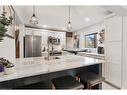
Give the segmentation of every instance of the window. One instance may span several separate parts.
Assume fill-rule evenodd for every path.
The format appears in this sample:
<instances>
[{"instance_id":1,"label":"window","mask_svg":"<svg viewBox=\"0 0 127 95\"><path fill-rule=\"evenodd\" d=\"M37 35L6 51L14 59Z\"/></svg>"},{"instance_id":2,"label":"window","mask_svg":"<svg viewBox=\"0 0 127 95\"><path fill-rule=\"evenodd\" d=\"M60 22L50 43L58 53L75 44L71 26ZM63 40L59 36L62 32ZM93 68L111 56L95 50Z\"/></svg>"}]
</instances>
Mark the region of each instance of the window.
<instances>
[{"instance_id":1,"label":"window","mask_svg":"<svg viewBox=\"0 0 127 95\"><path fill-rule=\"evenodd\" d=\"M97 33L93 33L91 34L85 35L85 48L97 48Z\"/></svg>"}]
</instances>

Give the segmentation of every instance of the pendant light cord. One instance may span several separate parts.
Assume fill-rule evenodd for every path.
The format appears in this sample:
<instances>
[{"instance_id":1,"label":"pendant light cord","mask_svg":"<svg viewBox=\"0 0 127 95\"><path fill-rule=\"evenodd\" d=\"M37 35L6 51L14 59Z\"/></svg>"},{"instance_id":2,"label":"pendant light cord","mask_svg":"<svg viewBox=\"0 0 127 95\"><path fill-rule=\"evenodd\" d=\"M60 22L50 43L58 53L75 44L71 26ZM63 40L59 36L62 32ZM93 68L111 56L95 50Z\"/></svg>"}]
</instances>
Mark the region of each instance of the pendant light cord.
<instances>
[{"instance_id":1,"label":"pendant light cord","mask_svg":"<svg viewBox=\"0 0 127 95\"><path fill-rule=\"evenodd\" d=\"M70 4L69 7L69 12L68 10L69 14L68 12L69 16L69 24L70 22Z\"/></svg>"},{"instance_id":2,"label":"pendant light cord","mask_svg":"<svg viewBox=\"0 0 127 95\"><path fill-rule=\"evenodd\" d=\"M6 13L5 8L5 6L3 6L3 13L5 14Z\"/></svg>"},{"instance_id":3,"label":"pendant light cord","mask_svg":"<svg viewBox=\"0 0 127 95\"><path fill-rule=\"evenodd\" d=\"M35 6L33 6L33 13L35 16Z\"/></svg>"}]
</instances>

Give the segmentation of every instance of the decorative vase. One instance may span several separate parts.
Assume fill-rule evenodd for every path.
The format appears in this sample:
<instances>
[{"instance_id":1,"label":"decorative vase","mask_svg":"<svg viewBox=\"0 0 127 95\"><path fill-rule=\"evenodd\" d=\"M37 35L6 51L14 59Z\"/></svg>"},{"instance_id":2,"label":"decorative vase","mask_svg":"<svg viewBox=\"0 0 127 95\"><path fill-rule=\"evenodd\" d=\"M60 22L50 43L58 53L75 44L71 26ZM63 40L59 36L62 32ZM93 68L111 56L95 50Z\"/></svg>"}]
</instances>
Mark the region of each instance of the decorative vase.
<instances>
[{"instance_id":1,"label":"decorative vase","mask_svg":"<svg viewBox=\"0 0 127 95\"><path fill-rule=\"evenodd\" d=\"M10 67L10 68L5 67L4 70L4 74L9 75L7 74L12 74L14 71L14 67Z\"/></svg>"},{"instance_id":2,"label":"decorative vase","mask_svg":"<svg viewBox=\"0 0 127 95\"><path fill-rule=\"evenodd\" d=\"M2 66L0 66L0 75L1 77L4 73L4 67Z\"/></svg>"}]
</instances>

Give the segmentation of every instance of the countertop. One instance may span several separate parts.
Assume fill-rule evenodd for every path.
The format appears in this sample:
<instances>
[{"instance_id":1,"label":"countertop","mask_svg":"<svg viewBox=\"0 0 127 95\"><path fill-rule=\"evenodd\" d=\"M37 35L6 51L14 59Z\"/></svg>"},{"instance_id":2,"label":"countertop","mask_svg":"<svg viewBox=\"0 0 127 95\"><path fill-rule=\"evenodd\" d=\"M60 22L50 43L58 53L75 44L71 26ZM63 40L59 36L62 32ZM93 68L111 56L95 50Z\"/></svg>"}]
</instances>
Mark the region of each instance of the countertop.
<instances>
[{"instance_id":1,"label":"countertop","mask_svg":"<svg viewBox=\"0 0 127 95\"><path fill-rule=\"evenodd\" d=\"M78 52L79 55L85 55L83 56L87 55L91 55L103 58L106 56L103 54L94 53L82 52Z\"/></svg>"},{"instance_id":2,"label":"countertop","mask_svg":"<svg viewBox=\"0 0 127 95\"><path fill-rule=\"evenodd\" d=\"M70 69L86 66L90 65L99 64L103 63L105 61L103 60L92 58L86 57L75 55L63 55L59 57L61 58L60 59L56 59L55 61L54 59L47 61L49 60L44 60L44 57L39 57L29 58L25 58L15 59L14 62L14 72L12 74L4 75L0 76L0 82L10 80L21 78L32 76L36 75L49 73L59 71Z\"/></svg>"}]
</instances>

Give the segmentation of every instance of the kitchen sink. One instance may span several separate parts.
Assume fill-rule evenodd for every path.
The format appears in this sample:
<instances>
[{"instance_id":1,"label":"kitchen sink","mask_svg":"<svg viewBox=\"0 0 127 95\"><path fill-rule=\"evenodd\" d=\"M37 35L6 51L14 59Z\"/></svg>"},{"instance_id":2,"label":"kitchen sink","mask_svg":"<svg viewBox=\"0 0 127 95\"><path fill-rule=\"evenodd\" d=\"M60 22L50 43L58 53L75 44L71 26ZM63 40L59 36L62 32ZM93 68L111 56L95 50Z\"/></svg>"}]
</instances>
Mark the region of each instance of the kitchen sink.
<instances>
[{"instance_id":1,"label":"kitchen sink","mask_svg":"<svg viewBox=\"0 0 127 95\"><path fill-rule=\"evenodd\" d=\"M60 57L55 57L52 59L60 59Z\"/></svg>"},{"instance_id":2,"label":"kitchen sink","mask_svg":"<svg viewBox=\"0 0 127 95\"><path fill-rule=\"evenodd\" d=\"M49 60L53 60L60 59L60 57L55 56L51 56L50 55ZM48 57L43 58L46 60L48 60Z\"/></svg>"}]
</instances>

